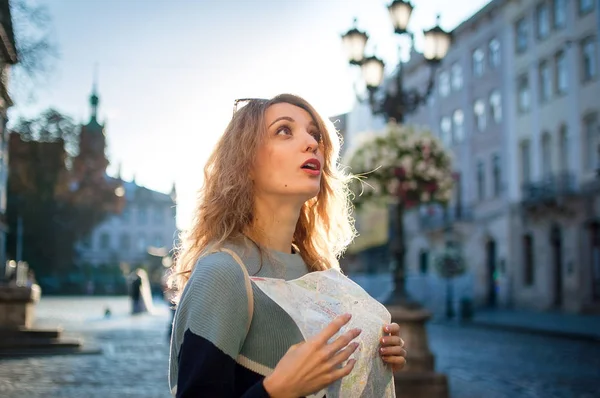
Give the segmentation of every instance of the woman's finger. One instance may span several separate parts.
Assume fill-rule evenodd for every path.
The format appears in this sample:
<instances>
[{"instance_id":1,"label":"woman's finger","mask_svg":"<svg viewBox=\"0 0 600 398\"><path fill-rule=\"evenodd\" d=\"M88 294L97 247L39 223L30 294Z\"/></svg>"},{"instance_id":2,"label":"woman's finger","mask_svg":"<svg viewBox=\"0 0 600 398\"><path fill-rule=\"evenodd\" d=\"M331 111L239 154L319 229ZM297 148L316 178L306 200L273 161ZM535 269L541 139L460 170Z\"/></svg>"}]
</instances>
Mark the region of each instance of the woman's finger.
<instances>
[{"instance_id":1,"label":"woman's finger","mask_svg":"<svg viewBox=\"0 0 600 398\"><path fill-rule=\"evenodd\" d=\"M339 337L328 346L326 350L326 357L329 358L333 357L337 352L345 348L350 342L361 334L361 329L352 329Z\"/></svg>"},{"instance_id":2,"label":"woman's finger","mask_svg":"<svg viewBox=\"0 0 600 398\"><path fill-rule=\"evenodd\" d=\"M380 340L381 345L384 346L398 346L403 347L404 345L404 341L398 336L383 336Z\"/></svg>"},{"instance_id":3,"label":"woman's finger","mask_svg":"<svg viewBox=\"0 0 600 398\"><path fill-rule=\"evenodd\" d=\"M380 354L383 356L399 356L406 357L406 350L399 346L392 346L390 347L384 347L380 348Z\"/></svg>"},{"instance_id":4,"label":"woman's finger","mask_svg":"<svg viewBox=\"0 0 600 398\"><path fill-rule=\"evenodd\" d=\"M383 327L384 333L386 333L394 335L399 335L400 333L400 326L396 323L393 323L386 325Z\"/></svg>"},{"instance_id":5,"label":"woman's finger","mask_svg":"<svg viewBox=\"0 0 600 398\"><path fill-rule=\"evenodd\" d=\"M341 328L349 322L351 318L351 314L345 314L337 317L331 322L318 334L311 339L311 341L319 346L325 346L331 338L339 332Z\"/></svg>"},{"instance_id":6,"label":"woman's finger","mask_svg":"<svg viewBox=\"0 0 600 398\"><path fill-rule=\"evenodd\" d=\"M359 343L355 342L350 344L345 348L337 353L327 362L326 366L328 369L332 369L336 368L345 361L355 352L359 345Z\"/></svg>"},{"instance_id":7,"label":"woman's finger","mask_svg":"<svg viewBox=\"0 0 600 398\"><path fill-rule=\"evenodd\" d=\"M399 366L403 366L407 363L405 357L401 356L385 356L381 358L383 359L383 361L394 366L396 368Z\"/></svg>"},{"instance_id":8,"label":"woman's finger","mask_svg":"<svg viewBox=\"0 0 600 398\"><path fill-rule=\"evenodd\" d=\"M355 359L351 359L342 367L328 372L324 374L324 387L346 376L351 372L355 365L356 361Z\"/></svg>"}]
</instances>

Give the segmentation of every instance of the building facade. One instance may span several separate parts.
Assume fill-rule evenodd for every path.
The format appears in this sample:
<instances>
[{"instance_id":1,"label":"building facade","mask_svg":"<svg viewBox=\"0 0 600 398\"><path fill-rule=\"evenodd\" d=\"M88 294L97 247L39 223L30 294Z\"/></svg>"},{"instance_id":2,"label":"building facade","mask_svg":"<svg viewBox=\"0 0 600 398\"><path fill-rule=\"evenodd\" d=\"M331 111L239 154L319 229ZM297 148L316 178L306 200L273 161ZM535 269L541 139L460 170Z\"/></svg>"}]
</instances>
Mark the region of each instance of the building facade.
<instances>
[{"instance_id":1,"label":"building facade","mask_svg":"<svg viewBox=\"0 0 600 398\"><path fill-rule=\"evenodd\" d=\"M540 309L553 309L577 312L598 308L600 303L600 248L598 240L598 189L600 97L598 16L600 6L593 0L549 0L533 3L511 1L505 8L510 61L515 74L507 83L511 88L512 96L508 116L512 127L508 145L512 162L507 165L510 178L509 195L512 204L511 239L514 290L513 296L516 306Z\"/></svg>"},{"instance_id":2,"label":"building facade","mask_svg":"<svg viewBox=\"0 0 600 398\"><path fill-rule=\"evenodd\" d=\"M598 75L598 2L591 0L548 0L540 1L494 0L454 29L451 49L435 72L435 89L426 105L407 117L406 123L426 126L443 141L453 154L456 179L455 196L446 213L436 206L423 206L405 217L408 240L407 263L410 269L409 290L431 308L442 306L444 286L432 269L434 255L446 245L460 245L466 256L468 273L457 281L459 295L473 299L477 305L560 310L578 312L597 306L600 272L599 185L595 176L598 165L600 86ZM410 61L403 66L404 85L424 90L432 70L421 55L413 51ZM349 143L365 128L349 120L347 134Z\"/></svg>"},{"instance_id":3,"label":"building facade","mask_svg":"<svg viewBox=\"0 0 600 398\"><path fill-rule=\"evenodd\" d=\"M7 120L7 111L12 106L12 102L8 92L8 83L10 67L18 62L9 3L9 0L0 0L0 266L0 279L4 276L3 270L6 259L6 236L8 227L6 220L7 198L8 164L8 143L9 135L6 128Z\"/></svg>"},{"instance_id":4,"label":"building facade","mask_svg":"<svg viewBox=\"0 0 600 398\"><path fill-rule=\"evenodd\" d=\"M101 223L86 237L76 245L76 261L78 265L96 267L128 264L130 269L147 263L151 257L164 257L170 254L177 239L176 214L176 190L174 184L170 193L158 192L139 185L134 180L129 182L123 181L120 175L115 178L106 175L107 160L104 156L105 144L105 126L99 122L97 113L99 104L99 99L95 87L90 98L91 112L90 121L82 127L80 137L80 153L86 152L85 162L95 162L93 170L102 173L101 178L112 180L122 191L125 201L122 212L108 217ZM77 170L76 158L73 166Z\"/></svg>"},{"instance_id":5,"label":"building facade","mask_svg":"<svg viewBox=\"0 0 600 398\"><path fill-rule=\"evenodd\" d=\"M509 205L506 188L507 182L504 166L508 161L506 146L509 127L503 112L510 95L505 81L510 77L510 69L504 53L506 49L505 25L502 13L503 1L493 1L452 31L453 42L447 55L435 71L435 86L427 104L406 119L407 123L426 126L434 132L452 153L456 183L453 200L446 210L436 205L422 206L407 216L405 221L408 232L408 257L413 281L413 294L432 307L442 307L445 281L438 277L433 267L434 257L448 245L459 246L466 255L467 272L455 282L458 287L457 299L470 298L480 305L508 305L510 298L510 286L506 266L509 255ZM412 52L411 61L403 68L406 86L422 90L427 84L431 69L420 53Z\"/></svg>"},{"instance_id":6,"label":"building facade","mask_svg":"<svg viewBox=\"0 0 600 398\"><path fill-rule=\"evenodd\" d=\"M169 255L178 237L178 231L176 225L175 186L169 194L151 190L132 182L123 182L125 193L125 205L121 214L111 216L95 228L89 236L77 245L78 259L79 264L89 264L95 266L121 264L125 263L133 267L146 263L151 255L163 257Z\"/></svg>"}]
</instances>

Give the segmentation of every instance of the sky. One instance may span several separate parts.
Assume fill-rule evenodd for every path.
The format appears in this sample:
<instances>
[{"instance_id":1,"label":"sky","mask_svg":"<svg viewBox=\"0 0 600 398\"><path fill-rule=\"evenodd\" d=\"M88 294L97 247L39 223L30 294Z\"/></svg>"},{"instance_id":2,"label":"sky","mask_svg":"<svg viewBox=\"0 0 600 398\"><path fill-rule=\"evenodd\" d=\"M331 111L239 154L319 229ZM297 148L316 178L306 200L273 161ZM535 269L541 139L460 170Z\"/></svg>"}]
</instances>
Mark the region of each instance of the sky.
<instances>
[{"instance_id":1,"label":"sky","mask_svg":"<svg viewBox=\"0 0 600 398\"><path fill-rule=\"evenodd\" d=\"M359 76L357 69L349 66L339 36L351 27L356 16L359 29L367 31L370 37L366 52L383 58L391 70L397 61L399 45L406 51L407 41L395 36L386 7L389 1L369 0L36 0L47 6L52 20L51 34L60 51L49 79L37 87L34 100L18 99L8 115L13 122L20 116L30 117L52 106L83 124L88 121L90 114L89 100L97 64L97 85L100 98L99 119L106 123L107 153L111 162L109 173L114 175L120 164L123 177L149 188L166 192L176 183L178 194L178 227L188 227L197 191L201 187L203 164L231 117L234 98L271 97L279 93L288 92L303 96L326 117L348 112L352 108L354 99L353 85ZM441 26L449 31L486 4L490 0L413 0L415 7L409 28L416 33L417 50L422 38L422 30L434 26L437 12L441 14Z\"/></svg>"}]
</instances>

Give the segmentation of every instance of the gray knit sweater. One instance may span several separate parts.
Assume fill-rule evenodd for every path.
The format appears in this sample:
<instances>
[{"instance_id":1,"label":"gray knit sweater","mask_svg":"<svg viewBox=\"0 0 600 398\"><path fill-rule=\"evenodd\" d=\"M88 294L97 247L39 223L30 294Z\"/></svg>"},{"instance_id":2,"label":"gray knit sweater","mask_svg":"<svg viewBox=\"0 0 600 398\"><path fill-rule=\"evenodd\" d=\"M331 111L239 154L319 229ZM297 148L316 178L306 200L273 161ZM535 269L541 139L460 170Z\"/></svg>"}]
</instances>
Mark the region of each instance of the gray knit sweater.
<instances>
[{"instance_id":1,"label":"gray knit sweater","mask_svg":"<svg viewBox=\"0 0 600 398\"><path fill-rule=\"evenodd\" d=\"M262 292L259 288L252 284L254 307L253 316L248 333L248 305L244 275L240 266L230 255L224 252L216 252L199 259L183 292L174 320L171 347L169 380L172 391L177 391L177 396L189 396L181 392L184 383L188 392L201 396L203 392L209 391L204 380L222 372L207 371L210 367L205 362L213 362L213 366L220 366L221 358L203 357L212 347L206 348L207 343L216 347L215 351L223 354L235 361L235 370L225 370L238 375L218 382L240 384L244 372L264 376L268 375L291 346L303 340L300 331L288 314ZM299 278L309 271L300 255L271 251L260 253L254 244L247 240L242 243L230 243L223 246L239 255L251 276L291 279ZM246 387L237 385L233 387L237 393L219 393L219 396L241 396ZM197 338L202 341L200 345L190 343ZM187 350L182 356L182 350ZM189 369L180 369L184 366Z\"/></svg>"}]
</instances>

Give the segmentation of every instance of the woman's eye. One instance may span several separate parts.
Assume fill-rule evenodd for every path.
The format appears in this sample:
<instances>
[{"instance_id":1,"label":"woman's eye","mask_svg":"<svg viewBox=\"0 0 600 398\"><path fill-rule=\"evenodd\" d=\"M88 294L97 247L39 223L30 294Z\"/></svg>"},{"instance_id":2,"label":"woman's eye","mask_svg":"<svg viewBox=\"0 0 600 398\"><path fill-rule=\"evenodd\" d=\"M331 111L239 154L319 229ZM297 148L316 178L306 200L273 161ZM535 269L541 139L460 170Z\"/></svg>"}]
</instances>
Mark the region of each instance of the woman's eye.
<instances>
[{"instance_id":1,"label":"woman's eye","mask_svg":"<svg viewBox=\"0 0 600 398\"><path fill-rule=\"evenodd\" d=\"M315 138L315 140L319 143L321 143L322 139L322 134L318 131L316 131L310 134Z\"/></svg>"},{"instance_id":2,"label":"woman's eye","mask_svg":"<svg viewBox=\"0 0 600 398\"><path fill-rule=\"evenodd\" d=\"M282 126L278 128L276 132L277 135L283 134L287 135L291 135L291 130L289 127L285 126Z\"/></svg>"}]
</instances>

